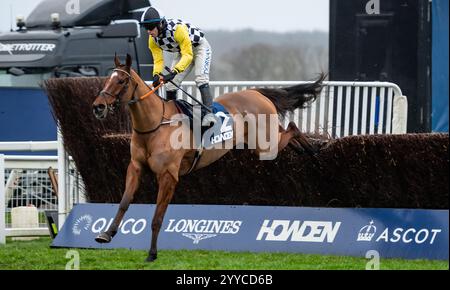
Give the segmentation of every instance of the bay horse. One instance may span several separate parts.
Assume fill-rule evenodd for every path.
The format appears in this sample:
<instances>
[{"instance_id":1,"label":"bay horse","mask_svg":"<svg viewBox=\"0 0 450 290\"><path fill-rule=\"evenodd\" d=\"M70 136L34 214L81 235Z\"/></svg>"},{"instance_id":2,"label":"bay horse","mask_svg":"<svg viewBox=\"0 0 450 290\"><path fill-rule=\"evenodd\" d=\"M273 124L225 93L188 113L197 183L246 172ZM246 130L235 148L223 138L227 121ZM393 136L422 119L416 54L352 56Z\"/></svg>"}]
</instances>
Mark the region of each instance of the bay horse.
<instances>
[{"instance_id":1,"label":"bay horse","mask_svg":"<svg viewBox=\"0 0 450 290\"><path fill-rule=\"evenodd\" d=\"M193 164L199 151L196 147L185 149L174 149L169 142L171 134L184 124L173 126L170 117L180 114L174 101L167 101L161 98L155 93L158 88L150 88L131 67L132 63L131 55L127 55L125 64L121 64L118 57L114 57L115 69L93 103L93 113L99 119L105 118L109 112L113 112L122 103L127 103L131 118L133 129L131 140L131 159L127 169L125 189L116 215L108 230L99 234L95 240L100 243L109 243L116 233L125 213L129 207L140 182L140 177L144 166L149 166L156 176L158 185L158 190L156 206L151 226L152 230L151 245L146 261L153 262L157 257L157 241L163 219L180 177L191 172L207 166L224 156L231 149L220 149L204 150L200 158L193 168ZM291 122L286 130L279 123L278 117L298 108L303 108L309 103L316 99L323 87L322 83L325 77L323 73L317 81L306 84L280 89L260 88L225 94L214 100L221 105L232 115L277 115L276 123L277 153L289 145L303 153L302 148L308 145L295 123ZM242 125L242 120L234 118L233 126ZM244 143L248 141L249 132L247 128L244 133ZM256 144L256 153L267 150ZM266 133L257 130L256 134Z\"/></svg>"}]
</instances>

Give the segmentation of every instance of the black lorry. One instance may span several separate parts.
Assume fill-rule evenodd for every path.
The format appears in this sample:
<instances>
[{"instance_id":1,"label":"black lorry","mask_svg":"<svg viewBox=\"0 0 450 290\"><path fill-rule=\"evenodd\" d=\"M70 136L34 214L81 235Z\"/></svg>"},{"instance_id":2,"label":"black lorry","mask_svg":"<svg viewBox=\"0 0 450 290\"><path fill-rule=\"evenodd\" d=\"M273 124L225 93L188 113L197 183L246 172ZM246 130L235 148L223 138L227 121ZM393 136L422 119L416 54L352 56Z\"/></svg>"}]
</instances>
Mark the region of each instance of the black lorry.
<instances>
[{"instance_id":1,"label":"black lorry","mask_svg":"<svg viewBox=\"0 0 450 290\"><path fill-rule=\"evenodd\" d=\"M138 22L144 9L150 5L150 1L140 0L42 0L26 19L16 19L17 30L0 33L0 141L56 140L56 128L49 109L47 100L38 86L42 80L53 77L104 76L108 75L114 67L113 57L116 53L123 61L127 53L133 56L133 67L144 78L151 76L153 62L148 47L148 34L140 27Z\"/></svg>"}]
</instances>

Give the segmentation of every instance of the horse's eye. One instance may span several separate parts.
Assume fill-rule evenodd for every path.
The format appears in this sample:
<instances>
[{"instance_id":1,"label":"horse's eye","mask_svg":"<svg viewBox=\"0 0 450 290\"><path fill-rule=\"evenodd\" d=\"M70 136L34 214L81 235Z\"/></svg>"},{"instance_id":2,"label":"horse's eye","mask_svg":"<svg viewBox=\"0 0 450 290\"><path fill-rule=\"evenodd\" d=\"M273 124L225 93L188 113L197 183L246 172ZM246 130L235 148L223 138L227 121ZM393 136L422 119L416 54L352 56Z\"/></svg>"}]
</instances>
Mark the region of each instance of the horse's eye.
<instances>
[{"instance_id":1,"label":"horse's eye","mask_svg":"<svg viewBox=\"0 0 450 290\"><path fill-rule=\"evenodd\" d=\"M118 84L124 84L125 82L125 80L120 80L119 79Z\"/></svg>"}]
</instances>

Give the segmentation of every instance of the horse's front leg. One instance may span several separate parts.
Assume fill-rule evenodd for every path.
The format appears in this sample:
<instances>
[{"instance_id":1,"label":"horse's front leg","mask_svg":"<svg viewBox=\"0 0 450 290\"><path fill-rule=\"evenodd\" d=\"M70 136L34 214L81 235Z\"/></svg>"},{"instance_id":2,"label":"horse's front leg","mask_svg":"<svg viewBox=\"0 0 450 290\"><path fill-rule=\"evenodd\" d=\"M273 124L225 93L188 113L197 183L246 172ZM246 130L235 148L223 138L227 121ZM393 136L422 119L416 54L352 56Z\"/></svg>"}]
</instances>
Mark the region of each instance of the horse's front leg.
<instances>
[{"instance_id":1,"label":"horse's front leg","mask_svg":"<svg viewBox=\"0 0 450 290\"><path fill-rule=\"evenodd\" d=\"M159 188L157 199L157 203L154 215L152 222L152 233L151 246L147 260L149 262L156 260L157 256L157 241L161 226L168 206L173 196L175 189L176 185L179 181L173 176L174 175L167 170L157 176Z\"/></svg>"},{"instance_id":2,"label":"horse's front leg","mask_svg":"<svg viewBox=\"0 0 450 290\"><path fill-rule=\"evenodd\" d=\"M101 233L94 239L100 243L109 243L115 235L122 220L124 215L128 209L131 202L132 202L134 195L137 190L139 186L142 169L142 165L135 161L131 161L128 166L126 180L126 185L125 190L120 203L118 211L112 223L106 232Z\"/></svg>"}]
</instances>

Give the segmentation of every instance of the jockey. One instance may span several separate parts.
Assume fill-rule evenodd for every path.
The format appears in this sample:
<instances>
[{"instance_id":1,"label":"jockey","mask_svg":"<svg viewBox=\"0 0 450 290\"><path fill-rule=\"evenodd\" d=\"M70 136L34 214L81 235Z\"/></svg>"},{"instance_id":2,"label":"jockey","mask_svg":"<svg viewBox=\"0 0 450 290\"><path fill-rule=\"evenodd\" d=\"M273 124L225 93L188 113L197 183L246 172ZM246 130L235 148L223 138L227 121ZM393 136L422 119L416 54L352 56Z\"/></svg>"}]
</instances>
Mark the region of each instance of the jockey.
<instances>
[{"instance_id":1,"label":"jockey","mask_svg":"<svg viewBox=\"0 0 450 290\"><path fill-rule=\"evenodd\" d=\"M185 78L194 67L195 77L196 84L200 91L204 105L212 107L212 97L209 85L209 74L212 52L210 45L206 39L204 33L196 27L179 19L165 19L162 13L153 7L149 7L143 13L140 24L146 29L149 35L149 48L152 54L154 62L153 75L153 86L158 86L161 75L166 85L166 100L175 100L177 95L177 88L168 81L172 81L179 86ZM171 67L172 71L167 74L163 74L164 65L163 50L175 53L175 58Z\"/></svg>"}]
</instances>

